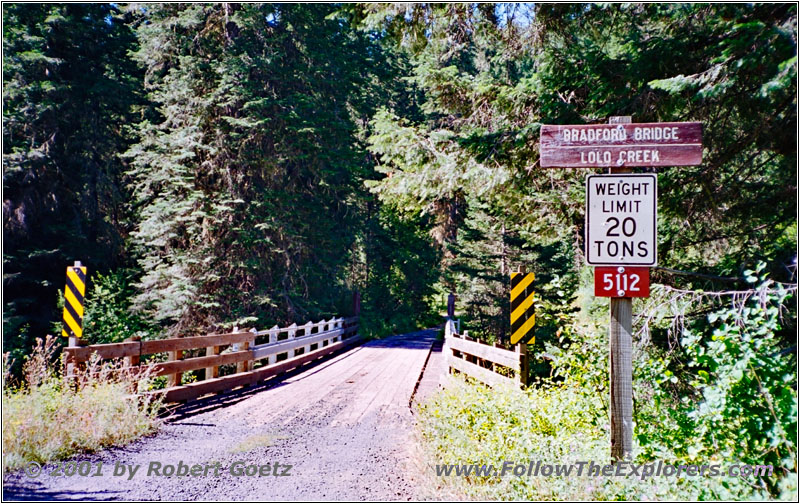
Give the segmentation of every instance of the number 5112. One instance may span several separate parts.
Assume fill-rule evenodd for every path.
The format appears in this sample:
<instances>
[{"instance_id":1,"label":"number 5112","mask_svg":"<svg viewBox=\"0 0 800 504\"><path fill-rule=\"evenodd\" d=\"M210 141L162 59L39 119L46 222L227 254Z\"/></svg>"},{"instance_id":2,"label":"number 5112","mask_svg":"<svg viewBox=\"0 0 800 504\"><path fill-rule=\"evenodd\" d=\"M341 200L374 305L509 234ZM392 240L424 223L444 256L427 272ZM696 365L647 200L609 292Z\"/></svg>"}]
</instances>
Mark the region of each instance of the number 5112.
<instances>
[{"instance_id":1,"label":"number 5112","mask_svg":"<svg viewBox=\"0 0 800 504\"><path fill-rule=\"evenodd\" d=\"M602 297L649 297L649 268L645 267L620 267L599 267L595 268L595 296Z\"/></svg>"}]
</instances>

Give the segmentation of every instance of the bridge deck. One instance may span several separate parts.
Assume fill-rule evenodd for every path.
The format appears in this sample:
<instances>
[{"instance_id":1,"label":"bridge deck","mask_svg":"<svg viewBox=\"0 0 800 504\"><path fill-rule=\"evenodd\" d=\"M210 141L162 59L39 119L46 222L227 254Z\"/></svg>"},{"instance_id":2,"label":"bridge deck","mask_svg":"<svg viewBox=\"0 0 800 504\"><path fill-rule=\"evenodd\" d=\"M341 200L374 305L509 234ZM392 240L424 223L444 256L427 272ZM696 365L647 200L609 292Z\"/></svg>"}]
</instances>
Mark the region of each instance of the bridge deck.
<instances>
[{"instance_id":1,"label":"bridge deck","mask_svg":"<svg viewBox=\"0 0 800 504\"><path fill-rule=\"evenodd\" d=\"M412 420L408 404L436 334L432 329L365 343L285 378L242 394L232 394L185 406L157 435L120 448L79 459L103 463L103 477L40 478L32 480L19 473L4 476L4 499L54 499L195 500L403 500L413 498L413 470L409 470ZM171 478L146 474L151 461L178 466L179 460L188 465L221 463L221 475ZM244 461L246 465L282 464L292 466L287 477L234 477L227 470L235 461ZM132 479L112 476L115 462L141 467Z\"/></svg>"}]
</instances>

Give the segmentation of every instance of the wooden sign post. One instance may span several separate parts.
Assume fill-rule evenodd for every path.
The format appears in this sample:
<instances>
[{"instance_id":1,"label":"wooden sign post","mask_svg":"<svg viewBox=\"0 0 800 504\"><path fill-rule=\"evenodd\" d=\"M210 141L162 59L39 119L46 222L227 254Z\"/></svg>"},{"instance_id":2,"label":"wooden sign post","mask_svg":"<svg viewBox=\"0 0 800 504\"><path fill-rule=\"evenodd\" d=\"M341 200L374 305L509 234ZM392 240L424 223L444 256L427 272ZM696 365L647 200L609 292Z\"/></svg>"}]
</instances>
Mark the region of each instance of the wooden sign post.
<instances>
[{"instance_id":1,"label":"wooden sign post","mask_svg":"<svg viewBox=\"0 0 800 504\"><path fill-rule=\"evenodd\" d=\"M697 122L661 123L632 123L630 116L610 117L607 125L543 125L541 129L540 162L541 167L596 168L609 168L610 175L589 175L586 182L587 198L585 246L587 263L600 266L595 271L595 294L610 297L610 412L612 461L622 460L631 454L633 433L632 406L632 297L649 297L649 266L656 266L657 179L655 174L630 174L633 166L652 167L698 165L702 159L702 124Z\"/></svg>"},{"instance_id":2,"label":"wooden sign post","mask_svg":"<svg viewBox=\"0 0 800 504\"><path fill-rule=\"evenodd\" d=\"M610 415L611 437L611 457L613 461L621 460L632 453L633 426L632 407L632 297L611 297L610 302L610 316L609 331L610 353ZM632 118L628 116L609 117L609 124L624 124L631 123ZM631 167L623 165L610 168L611 174L630 173Z\"/></svg>"}]
</instances>

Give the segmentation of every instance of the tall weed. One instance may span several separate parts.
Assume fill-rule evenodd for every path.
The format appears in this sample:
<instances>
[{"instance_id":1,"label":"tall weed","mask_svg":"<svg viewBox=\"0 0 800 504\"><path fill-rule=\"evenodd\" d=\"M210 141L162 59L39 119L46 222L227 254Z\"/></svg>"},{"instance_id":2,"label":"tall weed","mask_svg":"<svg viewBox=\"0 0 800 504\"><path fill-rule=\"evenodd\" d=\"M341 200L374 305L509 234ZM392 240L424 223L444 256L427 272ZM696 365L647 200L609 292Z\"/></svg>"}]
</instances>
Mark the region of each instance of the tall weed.
<instances>
[{"instance_id":1,"label":"tall weed","mask_svg":"<svg viewBox=\"0 0 800 504\"><path fill-rule=\"evenodd\" d=\"M73 376L67 377L60 372L61 360L55 359L56 339L49 335L44 341L37 339L35 347L23 366L24 382L15 384L7 371L11 364L4 354L4 375L2 408L3 422L3 471L16 469L31 461L42 463L66 458L81 452L90 452L106 447L124 444L156 430L159 424L157 415L161 402L151 397L140 397L131 393L141 386L144 391L150 378L149 370L137 371L126 369L119 363L103 363L95 356Z\"/></svg>"}]
</instances>

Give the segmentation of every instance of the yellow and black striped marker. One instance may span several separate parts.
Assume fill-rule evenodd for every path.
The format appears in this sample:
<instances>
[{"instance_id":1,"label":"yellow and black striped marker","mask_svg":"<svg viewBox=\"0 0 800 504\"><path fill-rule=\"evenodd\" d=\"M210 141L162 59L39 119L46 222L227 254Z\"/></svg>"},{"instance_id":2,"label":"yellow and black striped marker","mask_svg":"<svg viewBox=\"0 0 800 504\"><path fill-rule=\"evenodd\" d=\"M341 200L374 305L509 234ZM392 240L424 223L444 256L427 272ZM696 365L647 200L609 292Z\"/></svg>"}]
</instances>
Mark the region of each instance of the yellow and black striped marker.
<instances>
[{"instance_id":1,"label":"yellow and black striped marker","mask_svg":"<svg viewBox=\"0 0 800 504\"><path fill-rule=\"evenodd\" d=\"M511 273L511 291L510 295L511 309L511 314L510 318L511 326L511 336L510 340L511 344L516 344L522 341L533 344L535 340L533 329L535 323L534 306L534 291L533 289L534 273Z\"/></svg>"},{"instance_id":2,"label":"yellow and black striped marker","mask_svg":"<svg viewBox=\"0 0 800 504\"><path fill-rule=\"evenodd\" d=\"M64 293L65 299L63 314L63 321L62 336L67 337L82 337L83 328L84 306L84 302L86 279L86 267L77 265L72 267L67 267L66 284Z\"/></svg>"}]
</instances>

